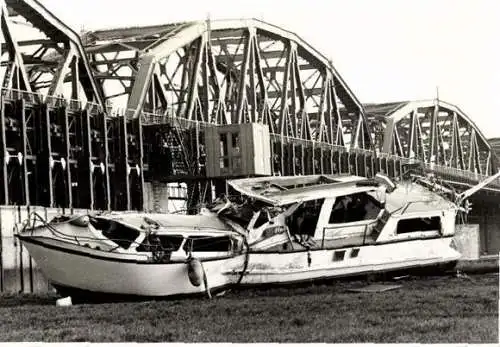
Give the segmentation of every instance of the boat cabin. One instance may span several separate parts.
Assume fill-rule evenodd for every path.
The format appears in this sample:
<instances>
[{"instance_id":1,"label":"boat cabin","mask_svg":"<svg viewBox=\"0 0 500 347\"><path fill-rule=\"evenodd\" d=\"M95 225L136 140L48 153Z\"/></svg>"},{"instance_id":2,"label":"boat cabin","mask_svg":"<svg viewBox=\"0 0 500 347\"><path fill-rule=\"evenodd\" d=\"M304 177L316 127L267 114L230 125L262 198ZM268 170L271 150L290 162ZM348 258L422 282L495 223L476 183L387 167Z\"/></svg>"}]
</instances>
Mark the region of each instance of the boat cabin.
<instances>
[{"instance_id":1,"label":"boat cabin","mask_svg":"<svg viewBox=\"0 0 500 347\"><path fill-rule=\"evenodd\" d=\"M201 217L199 223L186 218L169 215L157 215L151 214L147 216L138 215L136 219L131 214L125 218L111 216L95 217L90 218L89 225L95 236L110 246L112 251L123 253L137 253L150 254L155 262L167 262L171 260L184 260L191 256L206 259L228 257L243 249L243 239L237 235L223 223L213 218L207 218Z\"/></svg>"},{"instance_id":2,"label":"boat cabin","mask_svg":"<svg viewBox=\"0 0 500 347\"><path fill-rule=\"evenodd\" d=\"M287 181L283 178L267 178L247 179L230 181L230 185L251 199L245 204L239 205L237 211L230 209L220 214L222 217L233 220L249 231L248 239L252 250L259 251L292 251L306 249L331 249L361 246L414 239L433 238L452 234L455 218L455 206L443 198L419 186L412 185L410 190L405 186L399 187L387 195L384 186L360 177L352 176L345 176L340 179L305 176L301 179L294 177ZM266 206L260 207L263 202Z\"/></svg>"}]
</instances>

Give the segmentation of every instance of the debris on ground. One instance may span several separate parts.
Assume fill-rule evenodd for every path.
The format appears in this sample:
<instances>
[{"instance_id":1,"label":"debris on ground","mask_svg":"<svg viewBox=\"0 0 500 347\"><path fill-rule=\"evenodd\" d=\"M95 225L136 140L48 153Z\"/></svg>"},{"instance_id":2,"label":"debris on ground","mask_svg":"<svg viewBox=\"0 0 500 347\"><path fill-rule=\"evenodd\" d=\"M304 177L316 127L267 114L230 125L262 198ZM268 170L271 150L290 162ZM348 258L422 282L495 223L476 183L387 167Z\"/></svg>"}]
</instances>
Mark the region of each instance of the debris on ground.
<instances>
[{"instance_id":1,"label":"debris on ground","mask_svg":"<svg viewBox=\"0 0 500 347\"><path fill-rule=\"evenodd\" d=\"M221 297L225 295L228 291L229 290L225 290L221 292L220 292L215 295L217 297Z\"/></svg>"},{"instance_id":2,"label":"debris on ground","mask_svg":"<svg viewBox=\"0 0 500 347\"><path fill-rule=\"evenodd\" d=\"M394 290L402 287L402 285L396 285L376 284L371 284L369 285L364 287L358 288L352 288L347 290L353 292L370 293L383 292L391 290Z\"/></svg>"},{"instance_id":3,"label":"debris on ground","mask_svg":"<svg viewBox=\"0 0 500 347\"><path fill-rule=\"evenodd\" d=\"M406 279L410 278L410 275L403 275L401 276L397 276L392 278L392 279L397 281L399 280Z\"/></svg>"},{"instance_id":4,"label":"debris on ground","mask_svg":"<svg viewBox=\"0 0 500 347\"><path fill-rule=\"evenodd\" d=\"M61 298L57 300L56 301L56 306L63 306L61 307L68 306L72 306L72 299L69 295L68 297Z\"/></svg>"},{"instance_id":5,"label":"debris on ground","mask_svg":"<svg viewBox=\"0 0 500 347\"><path fill-rule=\"evenodd\" d=\"M466 279L472 282L474 282L474 280L464 272L460 271L462 270L457 270L455 276L457 278L461 278Z\"/></svg>"}]
</instances>

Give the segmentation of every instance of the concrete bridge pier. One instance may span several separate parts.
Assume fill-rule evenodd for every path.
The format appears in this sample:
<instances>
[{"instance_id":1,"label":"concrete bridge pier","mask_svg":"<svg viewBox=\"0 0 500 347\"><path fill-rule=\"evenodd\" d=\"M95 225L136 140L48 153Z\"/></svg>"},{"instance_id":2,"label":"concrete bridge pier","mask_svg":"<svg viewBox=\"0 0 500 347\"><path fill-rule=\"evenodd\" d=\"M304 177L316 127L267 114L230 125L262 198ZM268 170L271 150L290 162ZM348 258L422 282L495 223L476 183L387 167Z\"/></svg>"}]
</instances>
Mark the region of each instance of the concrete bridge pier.
<instances>
[{"instance_id":1,"label":"concrete bridge pier","mask_svg":"<svg viewBox=\"0 0 500 347\"><path fill-rule=\"evenodd\" d=\"M467 218L467 224L478 224L480 237L479 252L480 255L497 255L500 251L500 204L497 196L489 195L486 193L480 192L469 199L472 204L472 209Z\"/></svg>"}]
</instances>

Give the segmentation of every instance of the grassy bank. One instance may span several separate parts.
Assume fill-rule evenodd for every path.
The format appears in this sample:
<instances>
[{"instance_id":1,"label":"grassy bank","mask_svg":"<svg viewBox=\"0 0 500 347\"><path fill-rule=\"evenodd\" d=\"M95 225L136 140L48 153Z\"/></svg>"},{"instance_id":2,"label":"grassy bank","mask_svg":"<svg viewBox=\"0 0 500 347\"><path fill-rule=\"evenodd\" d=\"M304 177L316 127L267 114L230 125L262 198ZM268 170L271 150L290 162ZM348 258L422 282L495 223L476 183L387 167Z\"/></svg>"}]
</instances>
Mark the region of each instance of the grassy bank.
<instances>
[{"instance_id":1,"label":"grassy bank","mask_svg":"<svg viewBox=\"0 0 500 347\"><path fill-rule=\"evenodd\" d=\"M398 282L404 286L396 290L380 293L351 293L348 289L363 286L367 282L346 282L297 288L251 289L238 292L233 291L212 300L204 299L189 299L168 301L90 305L77 305L70 307L55 307L55 296L36 297L32 296L0 296L0 341L90 341L97 342L120 341L249 342L352 342L491 343L498 341L498 274L485 274L461 278L443 277L411 278Z\"/></svg>"}]
</instances>

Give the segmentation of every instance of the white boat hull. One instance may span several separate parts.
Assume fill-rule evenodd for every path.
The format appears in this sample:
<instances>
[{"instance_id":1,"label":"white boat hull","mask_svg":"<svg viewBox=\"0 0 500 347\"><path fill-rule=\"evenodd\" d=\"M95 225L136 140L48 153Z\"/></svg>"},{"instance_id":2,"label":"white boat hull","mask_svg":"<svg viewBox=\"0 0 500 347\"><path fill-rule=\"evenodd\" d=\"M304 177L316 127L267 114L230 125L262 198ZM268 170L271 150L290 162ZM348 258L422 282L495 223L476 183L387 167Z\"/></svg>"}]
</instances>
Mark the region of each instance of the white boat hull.
<instances>
[{"instance_id":1,"label":"white boat hull","mask_svg":"<svg viewBox=\"0 0 500 347\"><path fill-rule=\"evenodd\" d=\"M146 297L160 297L176 295L204 293L206 289L203 282L200 286L193 286L188 277L188 264L184 262L158 263L149 263L132 255L117 254L115 258L110 258L110 253L83 249L80 245L72 247L57 245L57 240L50 240L50 246L28 237L23 239L24 244L44 274L53 285L59 288L77 289L94 293L137 296ZM202 262L206 276L208 287L212 290L226 286L233 281L232 277L224 274L229 270L243 263L243 256L238 257L212 260Z\"/></svg>"},{"instance_id":2,"label":"white boat hull","mask_svg":"<svg viewBox=\"0 0 500 347\"><path fill-rule=\"evenodd\" d=\"M285 253L250 253L249 258L249 264L241 283L251 285L300 282L314 280L353 276L372 273L390 272L412 268L431 267L455 263L460 257L460 253L450 247L451 237L422 240L418 240L330 250L317 250L305 251ZM345 260L334 260L334 252L345 251ZM351 257L352 249L360 249L356 257ZM239 276L238 271L233 271L233 276Z\"/></svg>"},{"instance_id":3,"label":"white boat hull","mask_svg":"<svg viewBox=\"0 0 500 347\"><path fill-rule=\"evenodd\" d=\"M239 281L247 260L246 270L240 284L254 286L272 284L282 284L341 277L347 277L370 273L387 272L416 267L425 267L451 263L460 259L460 254L450 247L451 237L419 240L331 250L318 250L290 252L272 252L251 253L230 258L202 261L206 276L208 287L212 290L227 287ZM119 259L109 259L110 254L102 251L88 250L76 245L62 247L57 239L45 240L41 243L27 237L22 239L28 250L47 277L56 287L74 289L96 293L150 297L198 294L206 292L204 284L195 287L188 278L188 265L184 262L175 262L163 264L148 263L134 255L119 254ZM345 250L344 260L334 260L334 254ZM354 248L360 249L356 257L350 257Z\"/></svg>"}]
</instances>

